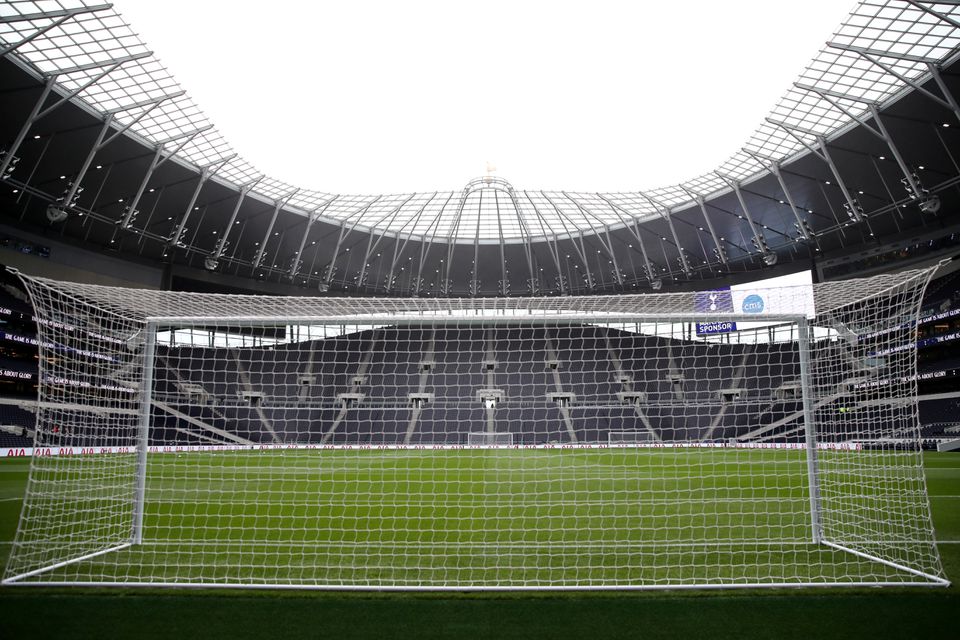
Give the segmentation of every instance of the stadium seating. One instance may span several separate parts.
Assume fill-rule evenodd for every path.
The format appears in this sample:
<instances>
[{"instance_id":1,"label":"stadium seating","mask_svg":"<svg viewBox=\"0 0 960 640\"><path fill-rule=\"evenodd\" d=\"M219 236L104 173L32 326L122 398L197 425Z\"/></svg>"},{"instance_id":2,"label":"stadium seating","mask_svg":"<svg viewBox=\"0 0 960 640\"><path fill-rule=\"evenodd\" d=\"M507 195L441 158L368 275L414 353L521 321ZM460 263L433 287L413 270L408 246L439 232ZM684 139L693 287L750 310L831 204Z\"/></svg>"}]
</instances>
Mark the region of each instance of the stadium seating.
<instances>
[{"instance_id":1,"label":"stadium seating","mask_svg":"<svg viewBox=\"0 0 960 640\"><path fill-rule=\"evenodd\" d=\"M756 430L758 414L768 423L784 423L757 438L799 439L794 419L783 422L800 411L797 399L778 397L777 390L799 376L798 352L790 344L714 345L704 352L704 344L592 326L531 327L505 326L494 328L461 328L383 327L325 339L266 347L205 350L194 347L161 348L155 395L173 411L158 411L157 444L176 435L176 441L226 442L223 432L252 443L408 444L466 443L467 434L489 431L512 433L514 443L608 442L610 432L638 432L673 441L728 440ZM494 389L503 395L495 408L485 409L477 394L480 389ZM415 412L411 394L432 394L432 399ZM639 406L621 396L626 391L642 394ZM564 415L555 394L572 396ZM204 362L220 362L221 369L207 370ZM357 394L347 407L343 394Z\"/></svg>"}]
</instances>

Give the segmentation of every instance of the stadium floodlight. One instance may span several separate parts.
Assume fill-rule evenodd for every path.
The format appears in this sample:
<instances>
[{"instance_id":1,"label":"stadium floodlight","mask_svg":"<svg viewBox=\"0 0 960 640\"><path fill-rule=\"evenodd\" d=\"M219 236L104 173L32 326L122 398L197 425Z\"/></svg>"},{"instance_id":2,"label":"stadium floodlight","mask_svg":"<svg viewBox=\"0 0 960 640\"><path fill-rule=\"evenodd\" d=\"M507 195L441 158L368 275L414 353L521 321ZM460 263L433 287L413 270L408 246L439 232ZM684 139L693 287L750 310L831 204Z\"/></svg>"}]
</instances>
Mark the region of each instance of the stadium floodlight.
<instances>
[{"instance_id":1,"label":"stadium floodlight","mask_svg":"<svg viewBox=\"0 0 960 640\"><path fill-rule=\"evenodd\" d=\"M246 296L138 290L23 278L38 316L40 375L36 446L19 526L4 575L4 584L177 585L367 589L622 589L812 585L946 585L931 523L918 444L915 319L931 269L892 275L779 289L734 290L728 299L692 292L592 297L439 299Z\"/></svg>"}]
</instances>

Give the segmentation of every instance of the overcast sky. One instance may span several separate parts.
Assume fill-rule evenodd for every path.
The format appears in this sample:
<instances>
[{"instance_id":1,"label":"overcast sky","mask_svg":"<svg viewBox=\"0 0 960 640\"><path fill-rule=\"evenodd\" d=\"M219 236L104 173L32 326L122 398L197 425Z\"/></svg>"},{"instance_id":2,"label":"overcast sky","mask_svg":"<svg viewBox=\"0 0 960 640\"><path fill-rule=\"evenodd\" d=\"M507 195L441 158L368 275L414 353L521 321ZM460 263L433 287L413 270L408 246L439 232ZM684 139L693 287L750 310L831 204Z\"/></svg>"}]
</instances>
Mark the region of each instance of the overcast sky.
<instances>
[{"instance_id":1,"label":"overcast sky","mask_svg":"<svg viewBox=\"0 0 960 640\"><path fill-rule=\"evenodd\" d=\"M801 4L763 0L660 2L603 1L375 2L360 1L116 0L117 7L241 155L267 174L305 188L338 193L390 193L458 189L493 163L497 174L521 188L585 191L632 191L676 183L713 170L745 141L854 5L847 0L807 0Z\"/></svg>"}]
</instances>

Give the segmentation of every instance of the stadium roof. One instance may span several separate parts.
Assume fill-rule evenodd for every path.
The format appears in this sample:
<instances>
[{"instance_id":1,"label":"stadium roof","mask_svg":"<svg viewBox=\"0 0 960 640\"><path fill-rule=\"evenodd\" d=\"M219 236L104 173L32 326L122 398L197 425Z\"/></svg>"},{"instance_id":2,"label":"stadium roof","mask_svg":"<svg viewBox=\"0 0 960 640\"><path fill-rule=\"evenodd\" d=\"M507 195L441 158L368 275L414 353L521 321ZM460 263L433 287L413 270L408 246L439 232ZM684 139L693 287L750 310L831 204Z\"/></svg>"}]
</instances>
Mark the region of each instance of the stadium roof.
<instances>
[{"instance_id":1,"label":"stadium roof","mask_svg":"<svg viewBox=\"0 0 960 640\"><path fill-rule=\"evenodd\" d=\"M56 124L53 134L90 126L89 115L103 126L92 147L64 150L60 158L72 168L45 169L68 183L58 201L56 190L4 174L6 180L32 194L89 214L77 236L106 245L124 242L118 233L139 235L136 252L170 260L180 249L214 270L226 261L249 276L287 278L308 285L342 283L362 289L381 253L393 251L391 265L380 268L375 289L390 293L407 249L420 249L419 266L407 289L418 294L431 287L439 293L452 293L451 282L459 280L464 294L507 293L510 261L522 264L528 291L597 291L596 283L653 282L663 276L715 275L742 261L750 268L776 262L778 253L789 260L850 241L843 229L860 222L860 240L888 233L879 220L894 211L893 229L904 229L902 203L923 202L952 185L960 173L950 151L953 142L938 131L940 150L904 127L956 126L960 111L950 89L954 75L948 72L960 50L960 7L956 2L861 1L744 144L713 172L646 192L586 193L517 189L501 178L477 178L458 191L380 195L341 195L303 189L263 174L235 151L112 5L80 0L0 3L0 54L46 89L39 101L6 99L17 120L0 133L12 155L26 156L32 125L67 102L88 117ZM125 177L111 208L107 178L92 201L84 193L101 158L120 152L105 146L123 138L165 159L169 156L200 179L195 192L170 207L168 230L159 215L140 227L135 206L145 207L148 197L135 174ZM272 212L255 232L229 238L232 227L250 217L240 212L244 199L268 204ZM500 245L500 263L479 287L479 244ZM233 215L211 211L231 193L240 195ZM351 245L363 251L364 259L338 268ZM153 188L170 188L188 179L180 174ZM159 180L151 164L142 186ZM8 85L22 87L23 81L10 69ZM313 273L305 269L309 247L319 244L309 263ZM131 149L118 165L142 156ZM306 244L313 228L326 234ZM454 245L475 246L456 257ZM936 167L931 180L923 176L927 164ZM50 95L62 97L51 106L44 102ZM876 168L877 159L889 163L890 169ZM273 237L287 234L268 249Z\"/></svg>"}]
</instances>

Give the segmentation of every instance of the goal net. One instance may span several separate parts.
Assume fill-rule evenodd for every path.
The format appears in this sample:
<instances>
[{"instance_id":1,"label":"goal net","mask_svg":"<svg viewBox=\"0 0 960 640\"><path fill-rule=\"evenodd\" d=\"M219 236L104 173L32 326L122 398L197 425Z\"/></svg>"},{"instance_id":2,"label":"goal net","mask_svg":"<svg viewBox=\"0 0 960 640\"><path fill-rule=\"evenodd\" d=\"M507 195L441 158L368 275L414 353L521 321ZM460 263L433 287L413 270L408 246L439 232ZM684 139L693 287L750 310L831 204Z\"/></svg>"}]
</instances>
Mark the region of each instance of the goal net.
<instances>
[{"instance_id":1,"label":"goal net","mask_svg":"<svg viewBox=\"0 0 960 640\"><path fill-rule=\"evenodd\" d=\"M36 445L20 522L3 583L252 586L400 589L504 589L893 584L946 584L931 526L918 437L914 323L930 271L918 271L799 288L593 297L465 299L290 298L147 291L24 278L38 317L40 368Z\"/></svg>"}]
</instances>

